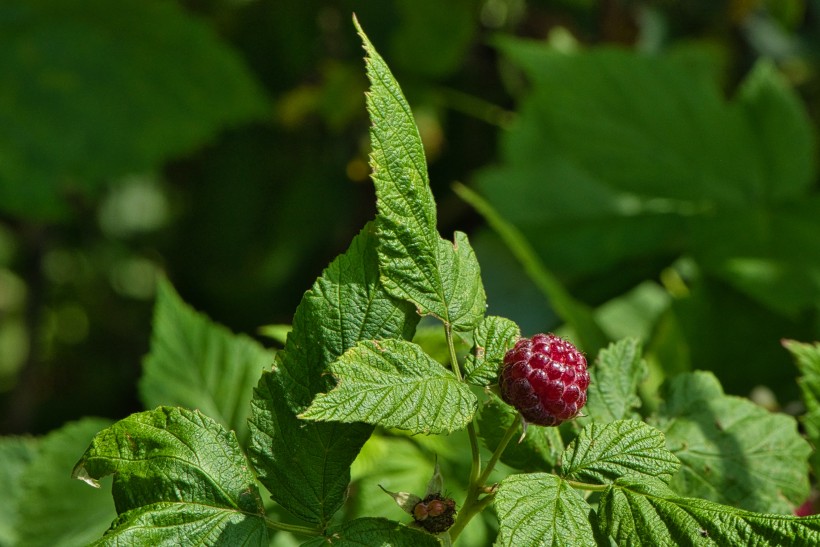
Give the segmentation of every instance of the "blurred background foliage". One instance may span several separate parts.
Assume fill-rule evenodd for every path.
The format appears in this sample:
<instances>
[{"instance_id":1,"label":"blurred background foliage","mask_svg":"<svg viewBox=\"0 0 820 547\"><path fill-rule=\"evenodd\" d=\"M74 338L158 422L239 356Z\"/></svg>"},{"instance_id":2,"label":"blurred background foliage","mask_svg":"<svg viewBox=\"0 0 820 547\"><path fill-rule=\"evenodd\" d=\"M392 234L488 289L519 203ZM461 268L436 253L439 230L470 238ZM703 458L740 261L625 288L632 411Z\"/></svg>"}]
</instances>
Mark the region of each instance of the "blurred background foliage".
<instances>
[{"instance_id":1,"label":"blurred background foliage","mask_svg":"<svg viewBox=\"0 0 820 547\"><path fill-rule=\"evenodd\" d=\"M428 156L442 234L467 229L480 258L491 313L512 318L526 334L558 328L567 320L542 274L591 312L605 337L640 336L647 348L655 385L677 370L714 369L729 394L751 395L764 405L796 411L796 370L780 340L820 338L820 195L817 184L815 135L820 114L820 0L453 0L443 3L432 0L205 0L169 1L7 0L0 5L0 423L0 434L43 433L86 415L118 418L140 409L136 387L150 338L150 318L159 275L166 275L187 302L235 331L258 335L261 325L288 324L303 292L376 211L368 175L368 125L363 97L366 85L360 44L350 21L353 11L389 63L414 109ZM521 240L512 240L451 190L453 181L465 183Z\"/></svg>"}]
</instances>

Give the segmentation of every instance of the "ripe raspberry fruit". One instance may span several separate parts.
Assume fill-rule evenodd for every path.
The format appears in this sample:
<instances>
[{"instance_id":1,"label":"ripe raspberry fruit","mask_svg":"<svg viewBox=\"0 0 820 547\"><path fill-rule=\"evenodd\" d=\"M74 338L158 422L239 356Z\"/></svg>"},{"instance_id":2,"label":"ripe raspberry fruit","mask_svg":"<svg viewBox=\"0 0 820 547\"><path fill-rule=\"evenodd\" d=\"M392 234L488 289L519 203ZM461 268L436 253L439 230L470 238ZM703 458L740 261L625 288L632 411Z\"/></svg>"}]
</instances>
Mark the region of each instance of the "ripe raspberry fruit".
<instances>
[{"instance_id":1,"label":"ripe raspberry fruit","mask_svg":"<svg viewBox=\"0 0 820 547\"><path fill-rule=\"evenodd\" d=\"M556 426L576 416L586 402L586 393L590 378L585 357L574 345L552 334L537 334L530 339L522 338L505 355L499 377L499 383L503 400L517 409L527 422L544 426Z\"/></svg>"}]
</instances>

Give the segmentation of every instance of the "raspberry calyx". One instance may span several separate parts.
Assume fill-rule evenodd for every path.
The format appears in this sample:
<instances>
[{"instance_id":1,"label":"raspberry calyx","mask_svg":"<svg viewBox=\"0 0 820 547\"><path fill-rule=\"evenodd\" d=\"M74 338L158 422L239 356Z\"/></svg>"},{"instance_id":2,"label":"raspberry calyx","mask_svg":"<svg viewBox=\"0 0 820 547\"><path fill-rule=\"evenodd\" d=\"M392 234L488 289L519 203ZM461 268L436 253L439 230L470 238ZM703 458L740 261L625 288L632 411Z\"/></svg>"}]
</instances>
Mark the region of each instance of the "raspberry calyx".
<instances>
[{"instance_id":1,"label":"raspberry calyx","mask_svg":"<svg viewBox=\"0 0 820 547\"><path fill-rule=\"evenodd\" d=\"M587 388L590 380L585 357L573 344L550 333L535 335L531 338L521 338L505 355L499 376L499 384L503 400L517 409L526 422L544 426L556 426L576 416L587 400Z\"/></svg>"},{"instance_id":2,"label":"raspberry calyx","mask_svg":"<svg viewBox=\"0 0 820 547\"><path fill-rule=\"evenodd\" d=\"M437 493L433 493L424 498L423 500L417 503L412 512L415 522L429 532L436 534L446 531L454 524L456 509L454 500L450 498L446 498Z\"/></svg>"}]
</instances>

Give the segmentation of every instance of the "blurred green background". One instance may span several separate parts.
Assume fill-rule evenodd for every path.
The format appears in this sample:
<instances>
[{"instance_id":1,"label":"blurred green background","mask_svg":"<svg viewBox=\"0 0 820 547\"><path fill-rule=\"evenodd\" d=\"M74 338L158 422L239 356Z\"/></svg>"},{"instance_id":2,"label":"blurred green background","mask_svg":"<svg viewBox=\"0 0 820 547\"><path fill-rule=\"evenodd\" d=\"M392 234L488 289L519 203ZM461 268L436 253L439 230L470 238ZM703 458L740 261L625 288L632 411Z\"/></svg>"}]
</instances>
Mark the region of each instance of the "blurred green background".
<instances>
[{"instance_id":1,"label":"blurred green background","mask_svg":"<svg viewBox=\"0 0 820 547\"><path fill-rule=\"evenodd\" d=\"M350 22L353 11L394 72L412 105L424 141L443 235L465 229L474 241L487 287L490 312L516 320L525 334L559 328L565 318L537 278L546 274L592 310L606 337L641 336L657 382L677 370L712 369L730 392L796 412L795 369L779 340L820 338L820 196L817 185L815 136L820 108L820 0L651 1L605 0L183 1L7 0L0 4L0 392L0 434L44 433L85 415L119 418L140 409L135 388L150 336L151 313L158 275L166 274L186 301L233 330L253 334L263 325L289 323L303 292L375 212L374 194L367 173L368 133L362 48ZM501 219L523 236L531 250L529 276L518 260L528 260L451 189L458 180L488 200Z\"/></svg>"}]
</instances>

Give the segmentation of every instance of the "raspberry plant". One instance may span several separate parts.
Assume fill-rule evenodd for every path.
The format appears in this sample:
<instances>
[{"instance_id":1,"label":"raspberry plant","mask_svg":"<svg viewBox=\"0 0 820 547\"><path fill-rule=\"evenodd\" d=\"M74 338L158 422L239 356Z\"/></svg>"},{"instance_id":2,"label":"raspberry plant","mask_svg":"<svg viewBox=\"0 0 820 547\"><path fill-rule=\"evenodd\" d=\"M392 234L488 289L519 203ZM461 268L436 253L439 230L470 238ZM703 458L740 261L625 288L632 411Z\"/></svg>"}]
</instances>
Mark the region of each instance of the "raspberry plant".
<instances>
[{"instance_id":1,"label":"raspberry plant","mask_svg":"<svg viewBox=\"0 0 820 547\"><path fill-rule=\"evenodd\" d=\"M497 520L497 544L520 547L544 545L807 545L820 543L820 516L796 518L789 513L807 497L809 444L798 434L794 418L768 412L743 399L726 396L716 378L706 371L680 375L667 384L654 408L643 409L637 392L647 370L636 340L624 340L601 347L583 312L572 313L577 338L595 359L589 370L588 402L576 419L570 411L553 420L561 427L530 426L523 436L521 415L496 394L500 373L503 399L518 405L520 397L510 385L523 361L532 368L532 351L525 357L518 327L508 319L488 315L478 262L466 235L457 231L451 241L440 238L421 142L410 109L389 69L360 28L371 87L366 104L372 120L372 178L376 187L378 214L303 296L286 342L251 393L247 379L272 360L270 353L250 339L234 335L187 308L166 282L159 292L151 350L140 387L145 401L161 404L172 398L180 403L132 415L99 432L74 469L74 476L92 484L111 474L117 517L96 545L268 545L281 532L290 532L305 546L361 544L407 546L471 544ZM470 455L467 465L450 464L447 479L464 487L457 500L446 492L437 464L427 493L389 493L409 515L402 523L379 515L361 516L348 506L352 466L368 441L401 434L445 439L466 439ZM820 347L789 343L807 379L802 386L811 417L818 408L815 389ZM430 344L421 345L420 317L434 318L443 333L445 364L433 357ZM365 491L360 480L354 496L391 501L375 488ZM378 467L386 472L400 453L384 453ZM585 369L567 382L588 388ZM458 347L465 339L473 348L462 360ZM568 296L555 304L569 311L574 304ZM441 517L432 527L413 524ZM458 458L442 450L440 459ZM508 351L514 358L501 368ZM807 433L818 436L813 421Z\"/></svg>"}]
</instances>

